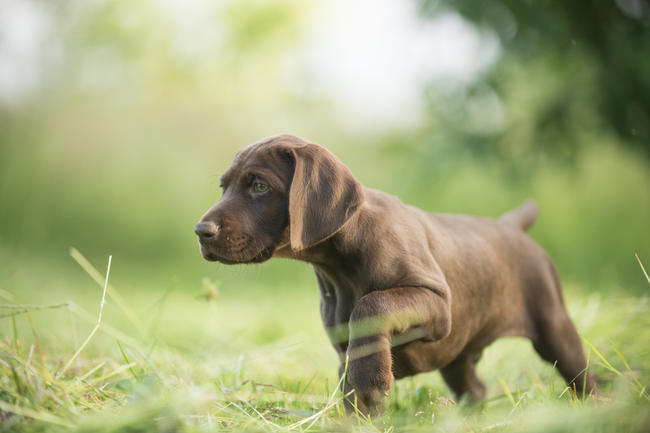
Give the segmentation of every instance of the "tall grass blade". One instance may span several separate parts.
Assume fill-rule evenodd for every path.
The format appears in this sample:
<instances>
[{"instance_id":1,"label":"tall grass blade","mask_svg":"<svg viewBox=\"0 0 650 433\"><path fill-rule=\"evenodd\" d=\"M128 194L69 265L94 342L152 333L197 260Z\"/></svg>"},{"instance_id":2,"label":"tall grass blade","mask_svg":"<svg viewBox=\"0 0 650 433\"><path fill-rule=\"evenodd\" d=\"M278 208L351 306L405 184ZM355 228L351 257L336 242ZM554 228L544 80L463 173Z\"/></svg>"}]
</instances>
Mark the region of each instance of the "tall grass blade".
<instances>
[{"instance_id":1,"label":"tall grass blade","mask_svg":"<svg viewBox=\"0 0 650 433\"><path fill-rule=\"evenodd\" d=\"M119 340L117 338L116 340L117 344L124 359L127 365L131 364L130 363L128 358ZM137 382L139 379L135 371L131 366L129 370Z\"/></svg>"},{"instance_id":2,"label":"tall grass blade","mask_svg":"<svg viewBox=\"0 0 650 433\"><path fill-rule=\"evenodd\" d=\"M112 259L112 255L109 255L109 257L103 292L99 311L97 323L89 335L72 357L62 369L56 374L56 378L61 377L87 345L99 328L101 324L103 310L105 303L106 293L107 289L111 263Z\"/></svg>"},{"instance_id":3,"label":"tall grass blade","mask_svg":"<svg viewBox=\"0 0 650 433\"><path fill-rule=\"evenodd\" d=\"M78 379L83 382L85 380L101 368L106 364L106 360L102 361L98 364L98 365L94 367Z\"/></svg>"},{"instance_id":4,"label":"tall grass blade","mask_svg":"<svg viewBox=\"0 0 650 433\"><path fill-rule=\"evenodd\" d=\"M37 420L70 428L74 426L72 424L52 414L44 412L39 412L35 410L11 404L0 399L0 410L10 413L13 413L20 416L31 418Z\"/></svg>"},{"instance_id":5,"label":"tall grass blade","mask_svg":"<svg viewBox=\"0 0 650 433\"><path fill-rule=\"evenodd\" d=\"M611 346L623 363L627 370L631 373L633 372L629 364L626 359L612 341L609 342ZM642 384L640 382L632 373L631 375L632 381L636 384L640 391L638 395L648 398L648 395L645 390L646 387Z\"/></svg>"},{"instance_id":6,"label":"tall grass blade","mask_svg":"<svg viewBox=\"0 0 650 433\"><path fill-rule=\"evenodd\" d=\"M38 349L39 355L43 368L46 368L45 356L42 347L40 340L32 319L31 315L28 311L27 314L27 318L29 322L37 349Z\"/></svg>"},{"instance_id":7,"label":"tall grass blade","mask_svg":"<svg viewBox=\"0 0 650 433\"><path fill-rule=\"evenodd\" d=\"M516 402L509 388L509 387L503 378L499 378L498 380L501 385L513 408L515 408L517 403Z\"/></svg>"},{"instance_id":8,"label":"tall grass blade","mask_svg":"<svg viewBox=\"0 0 650 433\"><path fill-rule=\"evenodd\" d=\"M7 313L0 314L0 318L10 317L15 315L24 314L28 313L33 310L49 309L53 309L65 307L69 305L66 303L60 303L62 304L46 305L41 305L19 304L6 304L0 305L0 309L6 309L11 311Z\"/></svg>"},{"instance_id":9,"label":"tall grass blade","mask_svg":"<svg viewBox=\"0 0 650 433\"><path fill-rule=\"evenodd\" d=\"M12 319L13 337L16 353L20 353L20 344L19 344L17 328L16 323L15 316L11 315Z\"/></svg>"},{"instance_id":10,"label":"tall grass blade","mask_svg":"<svg viewBox=\"0 0 650 433\"><path fill-rule=\"evenodd\" d=\"M110 378L120 374L136 365L136 363L134 362L129 364L123 365L108 373L92 381L93 384L103 382Z\"/></svg>"},{"instance_id":11,"label":"tall grass blade","mask_svg":"<svg viewBox=\"0 0 650 433\"><path fill-rule=\"evenodd\" d=\"M650 277L646 271L638 255L638 254L635 253L635 256L641 268L644 275L645 275L646 279L650 285Z\"/></svg>"},{"instance_id":12,"label":"tall grass blade","mask_svg":"<svg viewBox=\"0 0 650 433\"><path fill-rule=\"evenodd\" d=\"M145 335L145 331L143 326L133 311L128 304L117 291L114 287L109 285L107 289L108 295L118 306L136 328L141 335ZM101 274L97 270L76 248L70 248L70 254L75 261L82 267L97 284L101 287L103 283Z\"/></svg>"},{"instance_id":13,"label":"tall grass blade","mask_svg":"<svg viewBox=\"0 0 650 433\"><path fill-rule=\"evenodd\" d=\"M609 370L617 374L617 375L621 375L620 371L619 371L609 363L603 355L598 351L594 345L585 338L583 338L583 340L589 347L600 359L605 367Z\"/></svg>"}]
</instances>

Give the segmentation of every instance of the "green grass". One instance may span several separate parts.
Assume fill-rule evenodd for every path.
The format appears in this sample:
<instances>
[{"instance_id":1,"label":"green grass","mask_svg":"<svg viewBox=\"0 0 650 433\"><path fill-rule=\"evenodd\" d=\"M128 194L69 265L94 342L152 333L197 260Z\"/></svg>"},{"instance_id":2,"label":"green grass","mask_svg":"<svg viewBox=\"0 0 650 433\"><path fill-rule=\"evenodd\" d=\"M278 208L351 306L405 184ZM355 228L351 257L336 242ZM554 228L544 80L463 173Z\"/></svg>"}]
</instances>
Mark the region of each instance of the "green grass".
<instances>
[{"instance_id":1,"label":"green grass","mask_svg":"<svg viewBox=\"0 0 650 433\"><path fill-rule=\"evenodd\" d=\"M649 431L650 425L650 402L647 388L650 378L650 306L646 296L632 297L621 292L589 294L572 285L565 289L569 310L585 340L591 370L597 375L603 393L595 398L586 398L567 387L552 366L540 360L525 339L503 339L487 348L479 365L479 375L488 385L488 399L478 407L455 401L437 373L429 373L395 382L384 417L373 421L345 416L338 385L336 356L319 321L316 282L306 287L270 291L268 287L220 287L219 282L206 277L201 288L192 293L187 290L128 290L106 285L107 299L100 322L98 316L104 283L104 270L98 272L78 253L72 253L90 277L85 285L65 287L65 282L59 282L56 287L0 287L0 431L61 432L354 431L569 432ZM111 273L120 272L114 263Z\"/></svg>"}]
</instances>

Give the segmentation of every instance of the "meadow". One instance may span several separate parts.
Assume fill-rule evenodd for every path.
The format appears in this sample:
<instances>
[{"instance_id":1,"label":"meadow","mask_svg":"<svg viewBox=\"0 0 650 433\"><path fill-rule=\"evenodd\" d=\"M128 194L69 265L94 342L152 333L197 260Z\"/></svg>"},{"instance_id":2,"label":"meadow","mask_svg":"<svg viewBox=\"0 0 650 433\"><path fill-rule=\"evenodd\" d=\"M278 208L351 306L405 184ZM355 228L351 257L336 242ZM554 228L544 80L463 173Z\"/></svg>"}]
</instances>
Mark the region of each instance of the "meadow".
<instances>
[{"instance_id":1,"label":"meadow","mask_svg":"<svg viewBox=\"0 0 650 433\"><path fill-rule=\"evenodd\" d=\"M606 432L610 431L643 432L650 426L650 400L647 390L650 368L647 344L650 334L648 298L621 294L581 294L579 287L566 287L568 308L585 342L590 370L596 374L602 391L596 398L576 394L550 365L539 359L528 342L521 339L501 339L486 350L478 368L488 387L488 399L476 407L454 399L436 372L397 381L388 401L386 415L372 421L360 415L345 416L336 372L337 362L317 315L318 294L316 288L276 288L271 292L263 284L234 290L222 287L219 281L204 277L201 288L193 293L171 287L158 291L124 290L111 284L110 275L120 275L119 257L107 276L107 263L92 264L75 248L69 252L79 274L69 282L47 278L56 270L29 270L34 286L18 292L0 291L3 332L0 385L0 431L67 432L337 431L551 432L560 431Z\"/></svg>"},{"instance_id":2,"label":"meadow","mask_svg":"<svg viewBox=\"0 0 650 433\"><path fill-rule=\"evenodd\" d=\"M588 9L571 2L380 0L225 0L211 3L182 0L44 2L36 0L5 0L0 15L0 432L217 432L650 432L650 280L650 120L649 56L640 55L648 45L648 10L632 2L593 2ZM363 185L383 190L425 210L496 217L532 197L542 210L529 235L547 250L559 269L568 310L578 329L601 392L593 397L576 394L551 365L540 360L526 339L499 339L484 352L477 371L489 390L486 401L475 406L455 399L436 371L397 381L387 402L385 416L372 420L345 414L337 375L338 361L320 321L318 287L308 264L279 259L255 266L227 266L202 260L192 228L219 196L219 179L239 147L283 131L320 143L339 157Z\"/></svg>"}]
</instances>

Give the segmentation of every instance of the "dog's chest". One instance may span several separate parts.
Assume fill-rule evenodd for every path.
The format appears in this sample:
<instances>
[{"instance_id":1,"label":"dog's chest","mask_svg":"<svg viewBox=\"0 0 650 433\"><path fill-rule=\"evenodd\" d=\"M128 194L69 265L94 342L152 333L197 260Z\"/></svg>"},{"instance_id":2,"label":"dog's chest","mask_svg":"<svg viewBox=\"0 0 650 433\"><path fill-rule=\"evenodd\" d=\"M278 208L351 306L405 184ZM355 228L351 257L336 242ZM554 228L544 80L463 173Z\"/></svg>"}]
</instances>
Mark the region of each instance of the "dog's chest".
<instances>
[{"instance_id":1,"label":"dog's chest","mask_svg":"<svg viewBox=\"0 0 650 433\"><path fill-rule=\"evenodd\" d=\"M354 293L357 291L347 285L345 280L340 280L329 275L321 270L315 268L315 272L320 290L320 311L323 324L332 344L333 344L340 356L344 356L347 349L349 332L348 325L352 311L356 302L361 295Z\"/></svg>"}]
</instances>

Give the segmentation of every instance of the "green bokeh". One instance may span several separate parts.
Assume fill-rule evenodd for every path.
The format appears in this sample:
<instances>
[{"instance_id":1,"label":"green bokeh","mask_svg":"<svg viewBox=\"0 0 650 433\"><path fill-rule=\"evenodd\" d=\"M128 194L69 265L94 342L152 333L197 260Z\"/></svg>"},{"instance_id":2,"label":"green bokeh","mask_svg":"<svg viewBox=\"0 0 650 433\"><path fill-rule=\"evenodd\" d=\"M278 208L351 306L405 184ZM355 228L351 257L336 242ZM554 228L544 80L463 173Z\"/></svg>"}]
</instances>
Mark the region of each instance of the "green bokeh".
<instances>
[{"instance_id":1,"label":"green bokeh","mask_svg":"<svg viewBox=\"0 0 650 433\"><path fill-rule=\"evenodd\" d=\"M317 96L299 92L283 73L286 63L294 59L310 8L299 2L229 2L206 16L223 42L190 58L175 50L174 28L153 2L128 3L111 1L82 6L62 3L49 9L63 50L59 62L42 63L49 68L40 89L23 103L5 106L0 112L0 209L0 285L20 287L21 269L69 269L68 249L75 246L97 264L112 253L130 285L143 290L171 286L194 289L206 275L235 290L263 283L272 288L299 287L316 290L308 265L276 260L261 266L232 268L201 261L192 228L204 211L219 197L218 178L240 146L278 132L291 132L325 145L337 154L367 186L382 189L426 210L496 216L529 198L537 199L543 211L532 233L556 261L563 277L589 290L621 289L640 294L647 289L633 254L650 263L650 169L643 148L629 143L598 109L602 96L591 51L578 49L568 62L546 49L533 58L521 55L518 47L504 42L504 53L489 77L483 78L461 96L442 92L434 85L426 90L430 108L423 122L406 130L346 130L330 103ZM489 114L481 104L493 90L499 97L508 122L497 131L485 132L475 129ZM578 84L566 86L575 75L582 77ZM113 73L88 73L93 67Z\"/></svg>"}]
</instances>

